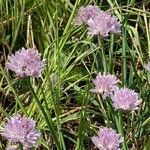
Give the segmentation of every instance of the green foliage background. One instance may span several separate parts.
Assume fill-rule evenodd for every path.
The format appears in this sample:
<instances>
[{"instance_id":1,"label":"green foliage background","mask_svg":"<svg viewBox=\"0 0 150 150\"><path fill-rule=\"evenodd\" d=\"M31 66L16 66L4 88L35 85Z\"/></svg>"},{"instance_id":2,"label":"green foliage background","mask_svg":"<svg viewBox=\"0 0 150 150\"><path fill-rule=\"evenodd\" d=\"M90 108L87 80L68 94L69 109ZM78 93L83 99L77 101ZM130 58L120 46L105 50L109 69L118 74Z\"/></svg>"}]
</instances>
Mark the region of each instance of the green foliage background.
<instances>
[{"instance_id":1,"label":"green foliage background","mask_svg":"<svg viewBox=\"0 0 150 150\"><path fill-rule=\"evenodd\" d=\"M36 149L88 150L93 150L94 146L91 141L91 137L96 134L98 127L103 126L111 127L115 129L119 132L118 126L123 126L124 138L129 149L150 150L150 117L150 75L143 67L150 57L150 15L149 8L150 4L149 0L81 0L4 0L0 0L0 58L1 62L0 69L0 126L3 126L7 117L11 117L15 113L17 113L31 117L37 122L37 126L41 132L42 136ZM92 80L98 72L104 71L116 75L120 81L120 87L129 87L139 93L142 99L142 104L139 109L131 113L122 113L122 122L118 125L115 118L118 113L113 111L108 102L104 103L95 95L88 91L93 87ZM107 38L103 40L103 45L100 45L95 37L88 36L86 26L77 27L73 26L73 21L79 7L93 4L98 5L101 9L109 11L118 17L122 24L122 32L118 35L111 35ZM20 49L22 47L36 47L46 61L46 66L43 74L42 79L20 79L6 69L5 64L8 55ZM5 150L6 140L0 136L0 149Z\"/></svg>"}]
</instances>

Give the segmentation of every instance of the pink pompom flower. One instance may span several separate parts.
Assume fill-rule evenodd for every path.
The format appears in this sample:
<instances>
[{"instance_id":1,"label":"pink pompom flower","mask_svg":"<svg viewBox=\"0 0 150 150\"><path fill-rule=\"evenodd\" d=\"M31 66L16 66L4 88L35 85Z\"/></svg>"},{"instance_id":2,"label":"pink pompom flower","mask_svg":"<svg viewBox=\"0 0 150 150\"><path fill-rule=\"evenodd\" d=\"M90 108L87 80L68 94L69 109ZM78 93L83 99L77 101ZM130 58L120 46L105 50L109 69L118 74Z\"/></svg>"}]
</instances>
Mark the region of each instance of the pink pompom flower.
<instances>
[{"instance_id":1,"label":"pink pompom flower","mask_svg":"<svg viewBox=\"0 0 150 150\"><path fill-rule=\"evenodd\" d=\"M41 60L41 55L37 50L29 48L28 49L22 48L22 49L16 52L10 56L8 56L8 62L6 63L6 67L12 71L16 73L17 76L24 77L29 77L27 76L35 77L39 77L41 76L41 72L42 72L45 65L45 60Z\"/></svg>"},{"instance_id":2,"label":"pink pompom flower","mask_svg":"<svg viewBox=\"0 0 150 150\"><path fill-rule=\"evenodd\" d=\"M85 23L86 24L89 19L94 17L100 13L101 11L98 6L90 5L89 5L85 7L81 7L78 11L77 15L75 19L74 24L79 26L80 25L84 24Z\"/></svg>"},{"instance_id":3,"label":"pink pompom flower","mask_svg":"<svg viewBox=\"0 0 150 150\"><path fill-rule=\"evenodd\" d=\"M19 115L18 115L10 118L1 130L1 135L5 137L8 140L14 143L19 144L19 143L23 145L23 147L28 148L30 148L36 145L39 138L40 138L40 134L38 130L37 132L35 121L32 119L24 117L22 117Z\"/></svg>"},{"instance_id":4,"label":"pink pompom flower","mask_svg":"<svg viewBox=\"0 0 150 150\"><path fill-rule=\"evenodd\" d=\"M120 33L121 31L121 25L116 16L111 16L109 13L105 11L101 11L99 14L94 17L89 19L87 22L88 26L89 26L88 29L89 30L88 34L93 35L100 35L104 37L106 37L110 34L108 33Z\"/></svg>"},{"instance_id":5,"label":"pink pompom flower","mask_svg":"<svg viewBox=\"0 0 150 150\"><path fill-rule=\"evenodd\" d=\"M133 90L126 88L121 88L121 89L114 91L114 95L112 95L112 104L114 108L119 109L125 110L127 111L131 111L137 109L139 104L141 103L141 99L140 101L139 98L138 93L137 93Z\"/></svg>"},{"instance_id":6,"label":"pink pompom flower","mask_svg":"<svg viewBox=\"0 0 150 150\"><path fill-rule=\"evenodd\" d=\"M95 88L90 90L91 92L95 93L100 94L102 95L104 99L108 96L108 97L112 95L114 91L118 89L117 83L118 83L117 77L113 75L104 73L103 74L99 73L93 81L94 85L95 83Z\"/></svg>"},{"instance_id":7,"label":"pink pompom flower","mask_svg":"<svg viewBox=\"0 0 150 150\"><path fill-rule=\"evenodd\" d=\"M123 140L123 139L119 134L118 135L116 131L111 128L102 127L99 129L98 136L96 136L92 137L92 141L96 147L100 150L119 150L120 144Z\"/></svg>"}]
</instances>

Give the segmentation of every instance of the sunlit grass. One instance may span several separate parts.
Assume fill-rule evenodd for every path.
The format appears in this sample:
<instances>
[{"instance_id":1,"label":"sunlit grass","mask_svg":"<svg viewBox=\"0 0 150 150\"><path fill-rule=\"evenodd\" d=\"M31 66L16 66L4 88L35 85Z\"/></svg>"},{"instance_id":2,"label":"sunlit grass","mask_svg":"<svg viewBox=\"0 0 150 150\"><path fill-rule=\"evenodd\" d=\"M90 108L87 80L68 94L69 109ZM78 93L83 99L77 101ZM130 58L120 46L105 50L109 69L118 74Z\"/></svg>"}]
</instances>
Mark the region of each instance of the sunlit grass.
<instances>
[{"instance_id":1,"label":"sunlit grass","mask_svg":"<svg viewBox=\"0 0 150 150\"><path fill-rule=\"evenodd\" d=\"M90 138L97 133L97 129L101 126L113 127L118 132L122 132L126 145L126 149L132 149L150 150L150 130L149 126L150 120L149 118L150 114L149 110L150 106L149 102L150 94L150 74L144 68L144 66L150 58L150 22L149 1L147 0L138 3L134 0L123 1L109 0L105 1L89 0L84 1L80 0L73 1L65 0L50 1L46 0L17 0L19 1L2 0L0 3L0 25L1 29L0 34L1 57L0 74L0 92L1 96L0 105L0 115L1 127L5 122L7 117L11 117L14 114L18 114L25 115L32 118L37 122L37 126L41 133L41 138L36 149L81 150L94 150L94 146ZM90 92L90 90L93 86L92 81L98 72L103 72L105 71L116 75L119 80L119 86L133 89L140 94L142 101L139 109L131 113L120 113L113 111L109 101L103 103L100 97ZM90 4L98 5L101 9L108 10L119 18L122 24L121 34L111 35L107 38L103 38L103 46L98 42L97 38L87 35L87 29L85 26L77 27L73 25L74 18L79 7ZM6 69L5 65L8 55L23 47L36 47L46 61L46 66L41 78L37 79L21 79L11 72ZM0 149L5 149L6 145L6 140L0 136ZM120 117L118 122L117 117Z\"/></svg>"}]
</instances>

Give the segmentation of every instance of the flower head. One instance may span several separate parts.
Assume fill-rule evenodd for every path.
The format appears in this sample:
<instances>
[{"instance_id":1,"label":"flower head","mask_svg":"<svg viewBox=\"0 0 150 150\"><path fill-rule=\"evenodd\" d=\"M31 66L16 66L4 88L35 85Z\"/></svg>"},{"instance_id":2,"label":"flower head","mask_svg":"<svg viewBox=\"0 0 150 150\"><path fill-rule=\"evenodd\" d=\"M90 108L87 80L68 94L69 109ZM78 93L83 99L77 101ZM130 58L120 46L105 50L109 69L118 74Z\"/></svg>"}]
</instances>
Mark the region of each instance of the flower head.
<instances>
[{"instance_id":1,"label":"flower head","mask_svg":"<svg viewBox=\"0 0 150 150\"><path fill-rule=\"evenodd\" d=\"M97 148L99 148L99 150L119 150L119 146L122 141L123 141L119 134L116 133L116 131L110 128L103 127L101 128L100 129L98 133L98 136L96 136L92 137L92 141Z\"/></svg>"},{"instance_id":2,"label":"flower head","mask_svg":"<svg viewBox=\"0 0 150 150\"><path fill-rule=\"evenodd\" d=\"M108 96L111 96L112 95L114 91L118 89L117 82L118 84L118 81L116 77L116 76L109 74L105 74L105 73L103 74L99 73L93 81L93 82L95 85L95 89L91 89L91 92L99 94L103 94L102 95L104 99Z\"/></svg>"},{"instance_id":3,"label":"flower head","mask_svg":"<svg viewBox=\"0 0 150 150\"><path fill-rule=\"evenodd\" d=\"M75 25L80 25L84 23L87 23L88 19L92 18L99 14L101 11L98 6L89 5L85 7L81 7L79 10L75 19Z\"/></svg>"},{"instance_id":4,"label":"flower head","mask_svg":"<svg viewBox=\"0 0 150 150\"><path fill-rule=\"evenodd\" d=\"M19 115L11 117L2 129L1 131L2 136L4 136L8 140L14 143L21 143L25 148L29 148L35 146L40 136L40 133L36 130L35 126L35 121L32 119L24 117L22 117Z\"/></svg>"},{"instance_id":5,"label":"flower head","mask_svg":"<svg viewBox=\"0 0 150 150\"><path fill-rule=\"evenodd\" d=\"M150 72L150 60L145 66L146 70Z\"/></svg>"},{"instance_id":6,"label":"flower head","mask_svg":"<svg viewBox=\"0 0 150 150\"><path fill-rule=\"evenodd\" d=\"M45 60L42 60L42 62L40 57L41 57L40 53L38 53L38 51L34 49L28 48L30 49L26 49L22 48L22 49L18 51L14 54L13 54L10 56L8 56L8 61L6 65L7 68L15 72L17 76L24 77L30 76L35 77L40 77L41 75L41 73L45 64Z\"/></svg>"},{"instance_id":7,"label":"flower head","mask_svg":"<svg viewBox=\"0 0 150 150\"><path fill-rule=\"evenodd\" d=\"M119 109L130 111L131 111L137 108L137 107L141 102L141 100L139 100L138 93L137 93L130 89L126 88L122 88L120 89L115 91L113 96L112 97L112 102L113 102L112 104L114 108Z\"/></svg>"},{"instance_id":8,"label":"flower head","mask_svg":"<svg viewBox=\"0 0 150 150\"><path fill-rule=\"evenodd\" d=\"M121 24L120 23L117 19L117 17L113 16L112 16L107 12L101 11L101 13L100 13L94 17L89 19L87 22L88 26L89 26L88 28L89 32L88 33L92 35L96 35L100 34L101 36L105 37L109 35L109 33L119 33L120 31Z\"/></svg>"}]
</instances>

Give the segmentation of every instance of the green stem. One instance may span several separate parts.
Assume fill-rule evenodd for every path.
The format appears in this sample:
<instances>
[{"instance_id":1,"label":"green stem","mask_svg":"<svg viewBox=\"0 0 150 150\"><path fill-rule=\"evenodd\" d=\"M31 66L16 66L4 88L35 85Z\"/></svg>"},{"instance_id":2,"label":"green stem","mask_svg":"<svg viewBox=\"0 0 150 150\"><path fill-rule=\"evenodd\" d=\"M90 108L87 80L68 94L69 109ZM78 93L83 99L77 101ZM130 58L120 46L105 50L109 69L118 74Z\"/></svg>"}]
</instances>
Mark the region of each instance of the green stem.
<instances>
[{"instance_id":1,"label":"green stem","mask_svg":"<svg viewBox=\"0 0 150 150\"><path fill-rule=\"evenodd\" d=\"M103 114L104 118L106 118L107 122L107 123L108 128L110 124L110 120L108 116L107 117L106 109L104 107L102 101L104 100L101 98L102 97L98 95L98 102L100 106L102 114Z\"/></svg>"},{"instance_id":2,"label":"green stem","mask_svg":"<svg viewBox=\"0 0 150 150\"><path fill-rule=\"evenodd\" d=\"M61 67L59 62L61 62L61 58L60 53L61 55L61 50L59 48L59 32L57 31L59 31L58 27L59 29L58 24L59 24L58 20L56 20L56 38L55 36L56 40L56 54L55 58L56 56L56 60L55 64L56 63L58 67L58 80L57 84L58 86L58 90L57 88L55 92L55 89L53 88L53 84L51 87L51 91L53 94L51 95L55 95L57 96L55 97L52 96L53 100L52 103L53 101L53 107L55 114L57 123L57 127L59 138L59 140L61 144L62 149L65 150L66 150L66 148L63 135L61 129L61 125L59 115L59 102L61 95L61 90L60 92L61 87L60 83L61 84L60 78L61 76ZM56 10L59 10L58 9L58 3L56 5ZM58 18L58 11L57 11L56 15L57 15L57 19ZM54 89L54 92L53 90L53 89Z\"/></svg>"},{"instance_id":3,"label":"green stem","mask_svg":"<svg viewBox=\"0 0 150 150\"><path fill-rule=\"evenodd\" d=\"M105 52L103 47L101 51L102 52L102 56L103 62L104 72L106 73L107 72L107 68L106 57Z\"/></svg>"},{"instance_id":4,"label":"green stem","mask_svg":"<svg viewBox=\"0 0 150 150\"><path fill-rule=\"evenodd\" d=\"M126 83L127 79L126 80L127 76L127 68L126 55L127 44L126 41L126 31L123 27L123 34L124 36L122 38L122 68L121 66L122 70L122 77L123 85L127 85L127 81ZM126 24L125 25L126 27Z\"/></svg>"},{"instance_id":5,"label":"green stem","mask_svg":"<svg viewBox=\"0 0 150 150\"><path fill-rule=\"evenodd\" d=\"M23 146L20 142L19 144L19 148L20 150L24 150L23 147Z\"/></svg>"},{"instance_id":6,"label":"green stem","mask_svg":"<svg viewBox=\"0 0 150 150\"><path fill-rule=\"evenodd\" d=\"M52 119L49 118L46 113L43 106L41 104L34 90L31 85L30 81L28 78L27 82L31 92L34 97L36 102L44 117L50 131L56 145L57 149L58 150L62 150L59 142L55 131L53 125Z\"/></svg>"},{"instance_id":7,"label":"green stem","mask_svg":"<svg viewBox=\"0 0 150 150\"><path fill-rule=\"evenodd\" d=\"M61 52L70 34L68 32L70 28L72 21L73 18L78 5L78 3L79 5L81 0L76 0L72 11L66 26L65 28L62 36L63 38L62 37L59 43L59 51Z\"/></svg>"},{"instance_id":8,"label":"green stem","mask_svg":"<svg viewBox=\"0 0 150 150\"><path fill-rule=\"evenodd\" d=\"M55 99L54 96L52 101L53 103L53 108L56 116L57 126L59 136L59 140L60 140L62 144L63 150L66 150L66 148L64 140L61 129L61 124L59 114L59 104L58 99L60 99L60 95L58 90L58 97L57 95ZM52 86L51 88L50 86L50 90L53 96L56 92L56 90L54 90ZM59 88L60 90L60 87Z\"/></svg>"},{"instance_id":9,"label":"green stem","mask_svg":"<svg viewBox=\"0 0 150 150\"><path fill-rule=\"evenodd\" d=\"M114 49L113 51L114 47L114 36L115 35L111 34L111 40L109 52L109 72L112 73L113 72L113 68L114 62L113 61Z\"/></svg>"},{"instance_id":10,"label":"green stem","mask_svg":"<svg viewBox=\"0 0 150 150\"><path fill-rule=\"evenodd\" d=\"M122 118L122 114L120 110L118 113L117 124L118 130L122 137L124 137L123 124ZM128 150L128 149L125 139L124 139L122 144L123 150Z\"/></svg>"},{"instance_id":11,"label":"green stem","mask_svg":"<svg viewBox=\"0 0 150 150\"><path fill-rule=\"evenodd\" d=\"M98 40L101 51L102 59L104 71L106 73L107 72L107 68L106 57L104 47L104 41L102 37L98 36Z\"/></svg>"}]
</instances>

